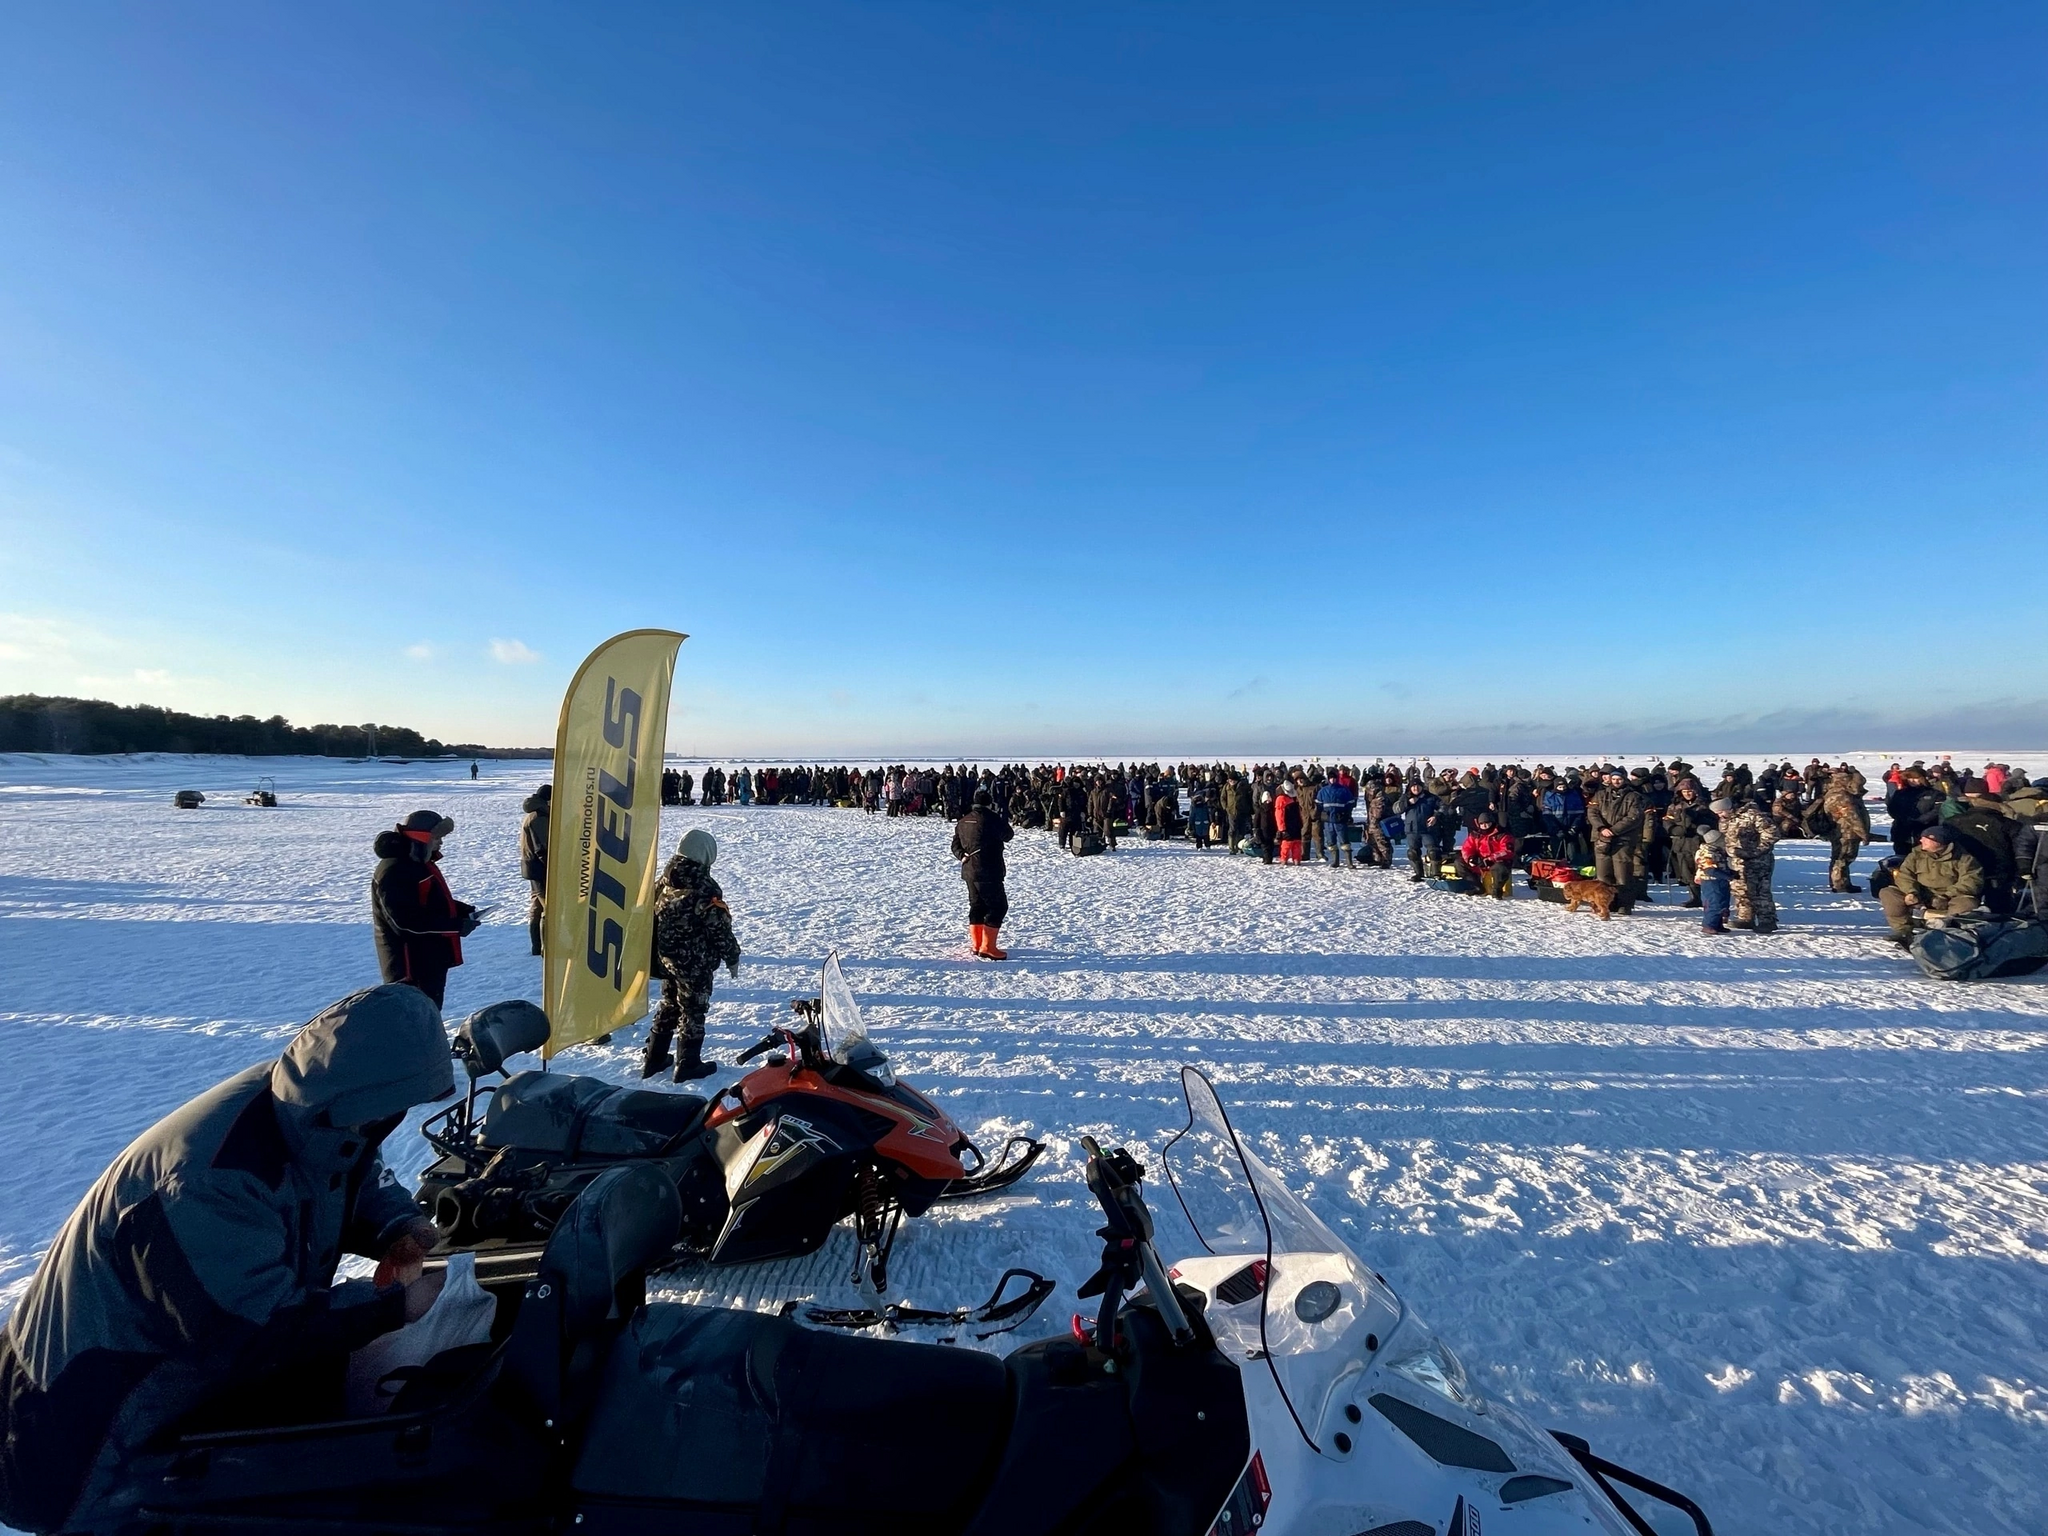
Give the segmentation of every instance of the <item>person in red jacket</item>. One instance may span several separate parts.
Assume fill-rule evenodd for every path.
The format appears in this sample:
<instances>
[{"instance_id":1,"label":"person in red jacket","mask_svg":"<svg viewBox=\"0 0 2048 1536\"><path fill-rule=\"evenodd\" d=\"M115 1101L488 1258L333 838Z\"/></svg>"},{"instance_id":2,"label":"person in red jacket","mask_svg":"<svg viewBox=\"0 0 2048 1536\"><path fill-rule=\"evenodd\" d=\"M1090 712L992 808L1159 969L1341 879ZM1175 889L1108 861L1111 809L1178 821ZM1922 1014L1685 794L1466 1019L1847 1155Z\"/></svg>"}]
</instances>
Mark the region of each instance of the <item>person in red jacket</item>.
<instances>
[{"instance_id":1,"label":"person in red jacket","mask_svg":"<svg viewBox=\"0 0 2048 1536\"><path fill-rule=\"evenodd\" d=\"M1482 893L1504 900L1511 899L1514 852L1514 838L1498 828L1493 812L1481 812L1475 817L1473 827L1459 851L1459 857L1468 878L1475 882Z\"/></svg>"},{"instance_id":2,"label":"person in red jacket","mask_svg":"<svg viewBox=\"0 0 2048 1536\"><path fill-rule=\"evenodd\" d=\"M462 964L461 940L477 927L474 907L455 900L438 866L443 838L454 829L454 821L431 810L420 810L376 838L373 848L380 860L373 875L371 895L375 946L384 982L407 982L425 993L439 1007L443 1004L447 972Z\"/></svg>"},{"instance_id":3,"label":"person in red jacket","mask_svg":"<svg viewBox=\"0 0 2048 1536\"><path fill-rule=\"evenodd\" d=\"M1279 850L1279 862L1298 864L1303 863L1303 812L1290 784L1284 778L1276 788L1272 809Z\"/></svg>"}]
</instances>

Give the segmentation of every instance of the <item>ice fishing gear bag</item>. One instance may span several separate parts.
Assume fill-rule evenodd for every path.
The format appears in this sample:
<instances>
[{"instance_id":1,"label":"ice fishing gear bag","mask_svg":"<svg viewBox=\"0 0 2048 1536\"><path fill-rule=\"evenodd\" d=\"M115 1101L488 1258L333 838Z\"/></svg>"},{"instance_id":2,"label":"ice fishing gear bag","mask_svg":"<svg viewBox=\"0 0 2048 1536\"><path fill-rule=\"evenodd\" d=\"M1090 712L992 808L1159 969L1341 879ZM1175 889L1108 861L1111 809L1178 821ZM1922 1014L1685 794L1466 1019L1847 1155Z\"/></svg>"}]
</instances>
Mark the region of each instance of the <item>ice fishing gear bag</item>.
<instances>
[{"instance_id":1,"label":"ice fishing gear bag","mask_svg":"<svg viewBox=\"0 0 2048 1536\"><path fill-rule=\"evenodd\" d=\"M1103 853L1106 845L1101 835L1092 828L1076 833L1072 841L1072 853L1076 856L1091 856Z\"/></svg>"},{"instance_id":2,"label":"ice fishing gear bag","mask_svg":"<svg viewBox=\"0 0 2048 1536\"><path fill-rule=\"evenodd\" d=\"M2048 966L2048 927L2037 921L1992 917L1967 916L1950 919L1945 926L1926 930L1912 941L1911 953L1925 974L1934 979L1970 982L2015 977L2035 973Z\"/></svg>"},{"instance_id":3,"label":"ice fishing gear bag","mask_svg":"<svg viewBox=\"0 0 2048 1536\"><path fill-rule=\"evenodd\" d=\"M1560 884L1581 878L1579 871L1572 865L1549 859L1535 859L1529 863L1528 872L1532 885L1547 883Z\"/></svg>"}]
</instances>

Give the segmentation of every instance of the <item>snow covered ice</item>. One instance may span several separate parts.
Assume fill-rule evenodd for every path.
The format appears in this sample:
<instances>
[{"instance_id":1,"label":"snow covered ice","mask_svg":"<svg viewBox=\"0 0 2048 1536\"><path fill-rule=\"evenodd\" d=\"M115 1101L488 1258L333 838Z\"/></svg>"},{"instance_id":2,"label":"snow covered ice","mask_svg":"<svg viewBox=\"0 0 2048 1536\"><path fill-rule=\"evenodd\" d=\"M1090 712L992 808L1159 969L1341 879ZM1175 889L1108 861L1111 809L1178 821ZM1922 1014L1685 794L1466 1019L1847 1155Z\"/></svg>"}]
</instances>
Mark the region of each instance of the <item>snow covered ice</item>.
<instances>
[{"instance_id":1,"label":"snow covered ice","mask_svg":"<svg viewBox=\"0 0 2048 1536\"><path fill-rule=\"evenodd\" d=\"M1488 1392L1701 1499L1722 1532L2044 1532L2048 1518L2048 979L1965 987L1927 982L1889 945L1869 899L1827 894L1824 844L1779 846L1780 934L1708 938L1672 897L1606 924L1529 898L1503 905L1412 888L1403 874L1273 868L1184 845L1133 844L1111 857L1076 861L1028 831L1011 846L1009 964L970 960L946 823L809 808L686 808L664 812L664 843L706 825L747 957L738 984L720 978L709 1045L723 1062L779 1020L837 946L879 1042L987 1148L1028 1126L1052 1141L1041 1167L1012 1194L908 1223L891 1271L894 1295L924 1307L979 1302L1002 1268L1024 1263L1063 1282L1032 1326L988 1349L1063 1327L1097 1252L1076 1137L1130 1144L1146 1164L1182 1118L1177 1069L1200 1064L1262 1155L1440 1331ZM449 981L450 1019L497 998L538 995L515 851L519 800L547 773L543 763L417 764L0 756L0 1307L11 1306L70 1206L127 1139L199 1089L274 1051L318 1007L377 978L366 917L371 837L420 805L454 816L445 867L458 897L498 907ZM669 1295L764 1308L791 1296L849 1302L850 1233L803 1262L667 1277ZM637 1071L638 1029L561 1064L625 1081ZM407 1128L386 1149L409 1179L426 1149ZM281 807L242 806L257 773L275 774ZM173 810L174 789L207 792L203 810ZM1182 1243L1161 1197L1162 1250Z\"/></svg>"}]
</instances>

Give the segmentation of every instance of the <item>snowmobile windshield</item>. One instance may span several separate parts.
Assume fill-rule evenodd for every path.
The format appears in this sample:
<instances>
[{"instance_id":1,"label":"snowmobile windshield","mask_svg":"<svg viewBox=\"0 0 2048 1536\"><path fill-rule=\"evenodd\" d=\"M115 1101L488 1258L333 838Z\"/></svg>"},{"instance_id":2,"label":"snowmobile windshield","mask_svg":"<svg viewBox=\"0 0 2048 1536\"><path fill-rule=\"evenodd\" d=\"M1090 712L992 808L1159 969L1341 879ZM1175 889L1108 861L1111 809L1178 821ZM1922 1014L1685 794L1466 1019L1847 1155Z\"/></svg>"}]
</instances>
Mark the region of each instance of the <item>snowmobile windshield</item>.
<instances>
[{"instance_id":1,"label":"snowmobile windshield","mask_svg":"<svg viewBox=\"0 0 2048 1536\"><path fill-rule=\"evenodd\" d=\"M894 1085L895 1078L887 1056L873 1041L834 951L828 955L820 981L823 1010L824 1046L831 1059L860 1071L886 1088Z\"/></svg>"},{"instance_id":2,"label":"snowmobile windshield","mask_svg":"<svg viewBox=\"0 0 2048 1536\"><path fill-rule=\"evenodd\" d=\"M1189 1113L1189 1125L1169 1141L1161 1158L1171 1187L1197 1238L1210 1255L1245 1259L1240 1304L1212 1308L1208 1319L1217 1337L1245 1359L1264 1359L1305 1441L1319 1450L1316 1431L1342 1378L1357 1371L1372 1347L1366 1342L1370 1329L1401 1313L1401 1303L1329 1228L1260 1161L1239 1138L1208 1079L1195 1068L1183 1068L1182 1082Z\"/></svg>"}]
</instances>

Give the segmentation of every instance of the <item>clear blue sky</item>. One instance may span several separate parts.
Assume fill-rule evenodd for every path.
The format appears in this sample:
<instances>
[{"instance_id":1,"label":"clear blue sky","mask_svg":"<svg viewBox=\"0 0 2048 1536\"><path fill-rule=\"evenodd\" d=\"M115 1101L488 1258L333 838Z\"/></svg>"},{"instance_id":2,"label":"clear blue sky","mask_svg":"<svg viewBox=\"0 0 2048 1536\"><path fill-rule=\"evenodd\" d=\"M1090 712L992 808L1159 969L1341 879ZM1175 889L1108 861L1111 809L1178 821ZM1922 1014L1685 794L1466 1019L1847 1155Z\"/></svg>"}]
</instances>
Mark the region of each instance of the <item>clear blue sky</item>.
<instances>
[{"instance_id":1,"label":"clear blue sky","mask_svg":"<svg viewBox=\"0 0 2048 1536\"><path fill-rule=\"evenodd\" d=\"M1276 7L15 5L0 30L0 686L315 720L386 720L506 744L548 741L563 683L593 642L641 624L686 629L670 745L719 752L1359 746L1817 733L1816 747L1956 730L1979 744L2047 744L2048 10L2038 5L1415 5Z\"/></svg>"}]
</instances>

